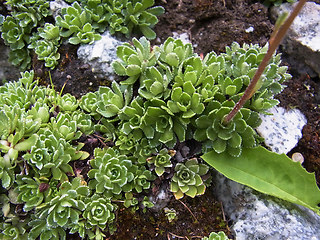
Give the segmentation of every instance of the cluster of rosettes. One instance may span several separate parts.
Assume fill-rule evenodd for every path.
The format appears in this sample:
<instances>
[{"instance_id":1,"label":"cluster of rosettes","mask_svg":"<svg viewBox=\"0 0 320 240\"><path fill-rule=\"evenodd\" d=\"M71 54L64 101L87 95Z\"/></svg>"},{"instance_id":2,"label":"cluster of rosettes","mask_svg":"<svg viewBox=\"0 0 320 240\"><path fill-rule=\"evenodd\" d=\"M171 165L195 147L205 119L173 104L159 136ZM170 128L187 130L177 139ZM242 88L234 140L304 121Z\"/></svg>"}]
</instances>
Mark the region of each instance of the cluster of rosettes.
<instances>
[{"instance_id":1,"label":"cluster of rosettes","mask_svg":"<svg viewBox=\"0 0 320 240\"><path fill-rule=\"evenodd\" d=\"M90 179L89 183L89 187L96 190L97 193L102 194L106 197L109 198L120 195L121 193L132 192L134 189L137 193L141 193L144 189L149 189L151 185L151 181L154 180L154 177L150 171L145 168L145 166L140 166L133 164L129 157L121 154L116 150L112 148L101 150L97 148L95 150L95 158L89 162L92 168L89 172L88 175Z\"/></svg>"},{"instance_id":2,"label":"cluster of rosettes","mask_svg":"<svg viewBox=\"0 0 320 240\"><path fill-rule=\"evenodd\" d=\"M11 51L9 56L9 60L15 65L21 67L21 69L25 69L29 67L31 62L30 52L28 47L32 42L32 33L36 27L40 26L44 24L44 18L50 16L51 14L49 10L49 2L44 0L34 1L19 1L9 0L4 2L12 8L11 15L4 17L1 14L0 17L2 16L2 21L0 19L0 25L1 36L4 40L5 44L10 46Z\"/></svg>"},{"instance_id":3,"label":"cluster of rosettes","mask_svg":"<svg viewBox=\"0 0 320 240\"><path fill-rule=\"evenodd\" d=\"M286 73L287 67L280 65L280 55L274 55L259 81L258 88L252 97L231 121L227 123L223 120L241 97L266 53L268 46L262 47L245 44L241 47L237 42L226 48L226 53L218 55L212 51L202 59L194 53L191 44L185 44L179 39L168 38L161 46L150 47L150 43L144 36L139 40L133 38L133 45L125 44L117 48L117 53L120 59L115 61L112 65L116 73L128 77L119 83L113 83L111 88L102 87L95 93L89 93L82 98L80 106L94 116L102 115L104 120L119 129L115 137L117 139L122 139L121 135L132 134L137 142L139 138L148 140L149 145L159 150L164 145L171 149L176 142L182 142L188 139L194 139L202 143L204 153L212 149L218 153L227 152L233 156L240 156L243 148L251 148L256 146L260 143L261 139L255 131L261 122L259 115L279 103L273 96L281 91L283 87L281 83L291 76ZM137 92L133 94L134 83L138 86Z\"/></svg>"},{"instance_id":4,"label":"cluster of rosettes","mask_svg":"<svg viewBox=\"0 0 320 240\"><path fill-rule=\"evenodd\" d=\"M41 238L45 236L49 239L64 239L66 234L65 230L73 228L79 222L86 205L80 198L92 196L91 191L80 178L74 178L75 174L79 175L71 165L71 161L80 161L88 158L89 153L79 150L85 145L77 141L82 137L93 133L94 129L91 117L78 109L78 100L69 94L61 96L52 89L38 86L34 78L34 72L24 72L18 82L8 82L0 87L0 176L1 188L0 203L3 210L1 214L5 217L6 224L2 221L0 225L1 233L0 238L9 239L24 239L27 235L31 239ZM26 214L26 221L20 221L13 205L21 204ZM102 230L106 228L108 224L103 228L99 224L95 226L88 224L89 215L86 220L86 234L98 228ZM111 218L105 222L113 220L112 216L114 208L109 208ZM10 196L10 201L6 199L5 195Z\"/></svg>"},{"instance_id":5,"label":"cluster of rosettes","mask_svg":"<svg viewBox=\"0 0 320 240\"><path fill-rule=\"evenodd\" d=\"M256 45L245 45L241 47L236 43L226 49L226 53L218 55L213 52L202 58L193 52L192 44L185 44L180 40L169 38L160 46L151 47L150 42L144 37L139 40L133 38L133 45L126 44L117 50L120 59L113 63L114 71L125 78L119 83L113 82L110 87L100 87L98 91L89 93L78 100L70 94L60 95L52 89L37 86L33 80L34 76L33 72L26 72L18 82L7 83L0 88L0 177L2 186L1 191L12 194L10 200L1 193L0 197L3 214L8 224L0 224L1 236L13 233L17 238L28 235L30 239L43 238L48 235L50 239L64 239L67 231L79 234L82 238L103 239L106 231L113 231L114 212L116 208L111 201L123 202L124 206L136 209L140 206L147 208L152 206L147 195L155 179L166 181L176 200L186 196L194 197L204 193L209 179L209 167L193 155L183 154L176 156L180 145L193 142L202 146L202 154L212 150L219 154L227 153L234 157L240 156L243 148L254 148L262 141L254 129L262 122L259 115L279 102L272 97L283 89L281 83L290 77L286 72L286 67L280 67L280 55L274 55L259 81L258 88L252 97L230 122L225 122L225 118L243 94L263 57L266 53L267 47L260 48ZM84 149L95 149L89 160L90 153L81 150L88 136L98 142L109 145L101 149L99 143L88 146ZM28 221L21 222L11 205L22 204ZM211 234L210 239L223 239L221 234ZM77 37L75 32L69 32L70 36ZM78 169L78 165L87 167ZM71 20L66 18L60 22ZM69 10L71 15L76 12Z\"/></svg>"},{"instance_id":6,"label":"cluster of rosettes","mask_svg":"<svg viewBox=\"0 0 320 240\"><path fill-rule=\"evenodd\" d=\"M1 35L7 45L11 47L10 57L10 61L22 69L26 69L30 67L31 60L30 53L30 49L33 49L39 60L44 60L46 67L54 68L57 64L60 57L58 49L63 39L68 39L68 43L75 44L85 43L90 44L97 40L101 39L100 33L108 29L111 34L119 32L129 37L133 31L138 31L149 39L154 39L156 35L152 29L158 21L157 16L164 13L164 8L159 6L153 7L154 1L145 0L141 1L133 0L102 0L78 1L68 0L72 5L62 9L60 14L50 21L55 24L45 23L44 19L52 15L49 8L49 1L28 1L30 0L18 1L8 0L4 2L12 9L11 14L6 17L0 14L0 27Z\"/></svg>"}]
</instances>

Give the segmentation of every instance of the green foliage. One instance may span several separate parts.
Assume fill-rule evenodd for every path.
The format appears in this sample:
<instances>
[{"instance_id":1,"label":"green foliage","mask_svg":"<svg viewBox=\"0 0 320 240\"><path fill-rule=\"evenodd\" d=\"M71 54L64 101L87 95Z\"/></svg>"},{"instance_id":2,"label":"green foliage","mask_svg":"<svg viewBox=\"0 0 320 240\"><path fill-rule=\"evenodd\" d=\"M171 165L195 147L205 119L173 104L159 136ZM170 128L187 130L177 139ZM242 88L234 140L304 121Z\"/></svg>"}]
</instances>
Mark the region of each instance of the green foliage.
<instances>
[{"instance_id":1,"label":"green foliage","mask_svg":"<svg viewBox=\"0 0 320 240\"><path fill-rule=\"evenodd\" d=\"M96 40L102 39L100 35L95 33L92 27L92 22L91 11L81 7L78 2L74 2L71 6L67 8L63 8L61 11L62 16L57 16L55 20L57 25L63 29L60 33L61 36L66 38L67 36L69 39L69 43L77 45L77 44L84 43L92 44Z\"/></svg>"},{"instance_id":2,"label":"green foliage","mask_svg":"<svg viewBox=\"0 0 320 240\"><path fill-rule=\"evenodd\" d=\"M223 63L225 75L233 79L225 78L218 74L218 82L223 93L236 102L240 97L241 94L248 85L268 49L268 44L261 48L257 45L250 45L244 44L242 48L238 43L233 43L230 47L226 47L226 53L221 55L224 57ZM261 77L258 84L258 89L250 100L245 106L246 107L258 112L262 112L278 104L278 100L274 99L273 96L281 92L283 88L282 83L291 78L291 75L286 73L288 67L284 66L280 66L281 61L280 56L282 55L278 54L273 56ZM215 57L210 56L208 60L210 63ZM220 66L220 71L222 70Z\"/></svg>"},{"instance_id":3,"label":"green foliage","mask_svg":"<svg viewBox=\"0 0 320 240\"><path fill-rule=\"evenodd\" d=\"M142 191L142 189L147 189L151 187L150 181L154 179L150 171L145 169L143 166L141 167L133 164L129 157L122 155L116 150L112 148L101 150L97 148L95 150L95 158L90 161L90 164L92 168L89 172L88 175L90 179L89 183L89 187L96 190L97 193L102 194L108 198L119 195L123 192L129 192L135 189L138 193Z\"/></svg>"},{"instance_id":4,"label":"green foliage","mask_svg":"<svg viewBox=\"0 0 320 240\"><path fill-rule=\"evenodd\" d=\"M164 42L165 43L159 47L161 48L160 55L160 59L161 61L169 66L174 69L178 69L184 61L190 57L194 56L194 53L192 45L190 43L184 44L181 39L174 39L170 37Z\"/></svg>"},{"instance_id":5,"label":"green foliage","mask_svg":"<svg viewBox=\"0 0 320 240\"><path fill-rule=\"evenodd\" d=\"M37 55L39 60L44 60L45 62L45 66L53 69L57 64L60 57L60 55L58 52L58 48L60 44L60 29L59 27L49 23L46 23L43 28L39 27L37 28L38 32L33 34L31 38L32 40L28 47L30 49L34 49L34 51Z\"/></svg>"},{"instance_id":6,"label":"green foliage","mask_svg":"<svg viewBox=\"0 0 320 240\"><path fill-rule=\"evenodd\" d=\"M60 14L55 19L51 17L51 13L49 9L49 1L17 1L7 0L5 2L10 10L11 15L6 16L0 15L0 31L6 45L9 45L11 50L9 59L14 65L18 66L23 70L30 68L31 63L31 59L30 55L34 52L37 56L39 60L45 61L45 66L53 69L58 63L60 56L57 49L60 47L62 40L67 39L69 43L77 45L82 43L91 44L95 41L101 39L100 33L105 31L107 27L111 34L120 32L128 37L134 32L138 31L149 39L154 39L156 35L152 29L158 21L157 16L164 13L164 8L160 7L153 7L155 1L151 0L136 1L138 0L101 0L79 1L69 1L72 5L62 9Z\"/></svg>"},{"instance_id":7,"label":"green foliage","mask_svg":"<svg viewBox=\"0 0 320 240\"><path fill-rule=\"evenodd\" d=\"M194 138L198 141L205 142L204 147L206 150L211 149L218 153L226 152L232 156L240 156L243 148L251 148L257 146L260 140L260 138L254 129L260 125L261 121L258 113L248 110L250 109L243 108L239 111L232 121L227 124L223 124L223 119L232 109L235 104L231 101L226 101L221 104L219 101L212 101L208 106L206 110L208 113L203 115L196 119L195 124L197 128L194 134Z\"/></svg>"},{"instance_id":8,"label":"green foliage","mask_svg":"<svg viewBox=\"0 0 320 240\"><path fill-rule=\"evenodd\" d=\"M202 158L214 168L229 178L242 184L246 185L259 191L307 207L311 209L319 214L320 192L316 184L314 175L308 172L298 163L293 161L284 154L280 155L269 151L260 146L256 148L244 149L241 157L232 157L225 153L221 154L217 154L214 150L203 155Z\"/></svg>"},{"instance_id":9,"label":"green foliage","mask_svg":"<svg viewBox=\"0 0 320 240\"><path fill-rule=\"evenodd\" d=\"M124 87L120 87L118 83L114 82L113 82L111 86L111 88L105 87L100 87L98 93L97 93L100 99L97 104L98 107L97 107L96 111L103 116L107 118L112 117L116 115L119 115L123 108L128 104L132 97L132 89L130 88Z\"/></svg>"},{"instance_id":10,"label":"green foliage","mask_svg":"<svg viewBox=\"0 0 320 240\"><path fill-rule=\"evenodd\" d=\"M263 3L265 6L269 7L273 5L276 6L280 6L283 2L283 1L281 0L264 0ZM284 1L285 2L292 3L296 2L296 0L288 0Z\"/></svg>"},{"instance_id":11,"label":"green foliage","mask_svg":"<svg viewBox=\"0 0 320 240\"><path fill-rule=\"evenodd\" d=\"M142 83L138 91L139 91L140 96L141 96L146 99L158 98L162 98L166 99L169 97L170 93L170 89L168 89L168 87L172 77L170 71L165 72L168 74L164 74L154 67L151 67L146 70L145 78Z\"/></svg>"},{"instance_id":12,"label":"green foliage","mask_svg":"<svg viewBox=\"0 0 320 240\"><path fill-rule=\"evenodd\" d=\"M52 228L61 227L67 228L77 223L79 219L81 212L85 210L85 204L81 198L88 196L90 192L88 187L82 184L80 178L74 178L71 183L67 181L63 182L60 187L58 191L54 193L51 200L43 204L37 208L36 216L40 219L46 219L48 228Z\"/></svg>"},{"instance_id":13,"label":"green foliage","mask_svg":"<svg viewBox=\"0 0 320 240\"><path fill-rule=\"evenodd\" d=\"M27 239L27 234L29 239L65 239L66 235L65 230L73 228L72 223L77 223L80 216L84 210L84 202L80 199L89 195L89 188L82 182L73 177L74 170L70 163L72 161L80 161L86 159L90 154L80 150L85 144L73 142L83 135L92 133L94 129L91 117L77 109L79 102L72 96L59 96L54 90L38 86L34 79L34 72L24 72L18 82L9 82L0 87L0 119L2 123L0 127L0 153L1 205L4 220L0 223L1 233L1 239ZM19 204L25 212L22 220L14 211ZM6 201L1 193L6 193L10 199ZM58 113L52 114L57 109L64 110ZM27 226L29 218L33 218ZM64 219L70 219L65 224Z\"/></svg>"},{"instance_id":14,"label":"green foliage","mask_svg":"<svg viewBox=\"0 0 320 240\"><path fill-rule=\"evenodd\" d=\"M132 39L133 45L127 43L117 48L117 55L121 61L117 60L112 63L112 67L117 74L121 76L129 76L129 78L120 84L132 84L139 79L139 77L144 75L147 68L155 65L158 59L159 55L158 48L156 47L151 50L150 43L144 36L138 40L135 38Z\"/></svg>"},{"instance_id":15,"label":"green foliage","mask_svg":"<svg viewBox=\"0 0 320 240\"><path fill-rule=\"evenodd\" d=\"M39 0L41 1L6 1L6 4L12 8L11 15L6 16L1 22L0 26L1 36L4 40L5 44L10 46L11 51L10 54L9 59L14 65L18 66L23 70L30 67L31 59L29 50L27 49L28 45L32 43L31 39L32 31L40 25L44 25L44 18L50 15L49 8L49 1Z\"/></svg>"},{"instance_id":16,"label":"green foliage","mask_svg":"<svg viewBox=\"0 0 320 240\"><path fill-rule=\"evenodd\" d=\"M229 239L225 234L225 233L221 231L217 233L214 232L210 233L209 237L203 237L202 240L229 240Z\"/></svg>"},{"instance_id":17,"label":"green foliage","mask_svg":"<svg viewBox=\"0 0 320 240\"><path fill-rule=\"evenodd\" d=\"M13 167L11 163L7 156L6 158L0 157L0 175L1 183L2 187L8 189L13 184L14 180L14 165Z\"/></svg>"},{"instance_id":18,"label":"green foliage","mask_svg":"<svg viewBox=\"0 0 320 240\"><path fill-rule=\"evenodd\" d=\"M73 227L77 225L79 221L81 213L85 210L86 205L82 199L88 197L90 191L88 187L84 185L80 178L77 177L72 180L72 182L66 181L61 184L58 191L54 191L49 200L37 207L35 217L29 224L31 229L28 235L28 239L37 239L38 236L41 239L66 239L66 235L65 230Z\"/></svg>"},{"instance_id":19,"label":"green foliage","mask_svg":"<svg viewBox=\"0 0 320 240\"><path fill-rule=\"evenodd\" d=\"M258 114L274 106L279 102L272 97L283 89L282 83L291 76L286 73L287 67L280 67L280 55L274 55L261 78L259 86L253 97L229 124L225 124L223 120L240 98L250 81L267 50L268 45L262 48L256 45L250 45L244 44L242 48L238 43L233 43L231 47L226 47L226 53L218 55L213 52L205 56L203 60L194 53L191 44L183 44L181 40L167 39L163 45L151 49L149 41L143 37L139 41L133 38L133 45L125 44L117 48L117 54L120 59L112 63L116 73L128 77L120 84L131 86L139 82L138 96L120 111L118 110L113 113L115 116L119 112L121 132L127 135L131 133L138 137L147 138L151 147L159 147L162 143L170 147L174 145L176 141L184 141L190 137L202 143L204 152L212 149L220 153L226 151L232 156L237 156L241 155L242 148L250 148L258 145L261 139L254 130L261 122Z\"/></svg>"},{"instance_id":20,"label":"green foliage","mask_svg":"<svg viewBox=\"0 0 320 240\"><path fill-rule=\"evenodd\" d=\"M65 94L61 97L57 97L57 103L59 106L61 111L68 111L70 112L75 111L78 106L79 103L78 103L77 99L73 96L71 94L67 93L68 94Z\"/></svg>"},{"instance_id":21,"label":"green foliage","mask_svg":"<svg viewBox=\"0 0 320 240\"><path fill-rule=\"evenodd\" d=\"M7 83L0 87L0 165L1 193L0 198L3 220L0 226L2 236L20 239L66 239L69 233L78 233L81 238L104 239L107 232L114 233L116 225L114 221L119 202L135 211L141 207L144 212L153 205L149 198L158 185L164 183L178 200L185 195L194 197L204 193L210 176L208 165L198 162L198 153L184 149L193 144L202 148L203 159L211 165L229 177L263 192L275 195L318 211L319 198L313 178L299 166L257 147L262 140L255 131L261 120L259 115L278 103L273 97L282 90L282 83L290 76L286 73L287 67L280 67L280 55L274 55L262 76L254 95L228 124L224 123L224 119L242 95L265 53L268 46L261 48L256 45L240 45L235 43L222 54L209 53L203 59L193 52L192 46L170 37L159 47L151 47L150 42L145 37L133 40L133 45L126 44L118 48L119 59L113 65L115 71L125 79L119 83L113 82L109 87L101 86L98 91L86 94L80 100L69 94L62 96L53 89L38 86L32 71L23 73L19 81ZM97 16L104 16L103 8L111 2L94 0L75 4L65 13L70 15L61 21L73 21L69 18L78 14L91 17L92 29L99 30L106 19L96 22ZM53 25L48 24L32 37L41 41L61 42L60 29ZM15 211L18 205L26 212L22 219ZM74 8L86 4L87 13ZM95 11L90 11L90 6L97 6ZM174 217L174 212L167 212L169 217ZM209 235L214 239L223 235ZM156 185L152 185L156 178Z\"/></svg>"},{"instance_id":22,"label":"green foliage","mask_svg":"<svg viewBox=\"0 0 320 240\"><path fill-rule=\"evenodd\" d=\"M54 179L63 181L68 178L66 174L73 174L73 171L71 167L68 163L72 160L76 160L78 157L76 153L76 149L71 146L65 139L56 137L51 131L47 130L42 134L40 135L38 140L35 145L31 147L30 153L26 153L23 157L27 160L29 164L37 170L41 176L48 177L52 175Z\"/></svg>"},{"instance_id":23,"label":"green foliage","mask_svg":"<svg viewBox=\"0 0 320 240\"><path fill-rule=\"evenodd\" d=\"M29 176L17 175L16 178L16 182L18 185L18 192L17 201L25 204L23 208L26 212L31 210L43 203L46 199L47 197L51 195L52 191L48 182L48 178L42 177L33 177L33 178Z\"/></svg>"},{"instance_id":24,"label":"green foliage","mask_svg":"<svg viewBox=\"0 0 320 240\"><path fill-rule=\"evenodd\" d=\"M83 213L83 218L86 219L87 225L88 223L89 228L93 228L96 226L103 230L106 228L108 223L113 222L115 218L115 216L114 212L116 208L110 201L103 197L98 195L94 195L89 199L85 200L86 205L86 209Z\"/></svg>"},{"instance_id":25,"label":"green foliage","mask_svg":"<svg viewBox=\"0 0 320 240\"><path fill-rule=\"evenodd\" d=\"M169 154L167 149L163 149L155 156L151 157L147 159L148 163L153 164L154 164L155 168L155 171L158 176L162 176L165 171L165 168L171 168L172 166L172 164L170 160L171 159L171 155Z\"/></svg>"},{"instance_id":26,"label":"green foliage","mask_svg":"<svg viewBox=\"0 0 320 240\"><path fill-rule=\"evenodd\" d=\"M35 218L37 219L33 219L29 224L29 225L31 228L30 232L28 234L28 240L35 239L39 238L40 240L51 239L55 239L66 240L66 234L65 230L61 227L51 227L47 226L47 224L46 219L41 219Z\"/></svg>"},{"instance_id":27,"label":"green foliage","mask_svg":"<svg viewBox=\"0 0 320 240\"><path fill-rule=\"evenodd\" d=\"M175 209L164 208L164 211L167 218L169 222L170 222L174 221L177 217L177 215Z\"/></svg>"},{"instance_id":28,"label":"green foliage","mask_svg":"<svg viewBox=\"0 0 320 240\"><path fill-rule=\"evenodd\" d=\"M188 160L185 164L179 162L175 167L175 173L172 179L170 186L170 190L174 195L176 199L182 198L185 194L189 196L193 197L204 194L206 187L201 177L207 173L209 169L208 165L203 164L199 164L196 158Z\"/></svg>"},{"instance_id":29,"label":"green foliage","mask_svg":"<svg viewBox=\"0 0 320 240\"><path fill-rule=\"evenodd\" d=\"M6 223L2 223L0 227L0 228L2 231L0 234L0 238L4 240L26 240L26 230L23 224L19 223L15 221L15 223L14 224Z\"/></svg>"},{"instance_id":30,"label":"green foliage","mask_svg":"<svg viewBox=\"0 0 320 240\"><path fill-rule=\"evenodd\" d=\"M107 20L110 23L109 30L112 35L116 32L120 32L126 35L126 36L130 36L132 32L136 29L140 30L143 34L143 35L149 39L154 39L156 36L155 32L151 29L158 21L157 17L165 12L163 7L152 7L154 4L154 0L144 0L140 1L134 0L127 0L119 1L115 0L107 1L106 8L108 12L106 16Z\"/></svg>"},{"instance_id":31,"label":"green foliage","mask_svg":"<svg viewBox=\"0 0 320 240\"><path fill-rule=\"evenodd\" d=\"M19 25L18 20L17 20L10 16L7 16L1 27L1 31L2 33L1 35L7 45L10 45L11 50L15 50L23 48L25 46L24 37L24 33L23 28Z\"/></svg>"}]
</instances>

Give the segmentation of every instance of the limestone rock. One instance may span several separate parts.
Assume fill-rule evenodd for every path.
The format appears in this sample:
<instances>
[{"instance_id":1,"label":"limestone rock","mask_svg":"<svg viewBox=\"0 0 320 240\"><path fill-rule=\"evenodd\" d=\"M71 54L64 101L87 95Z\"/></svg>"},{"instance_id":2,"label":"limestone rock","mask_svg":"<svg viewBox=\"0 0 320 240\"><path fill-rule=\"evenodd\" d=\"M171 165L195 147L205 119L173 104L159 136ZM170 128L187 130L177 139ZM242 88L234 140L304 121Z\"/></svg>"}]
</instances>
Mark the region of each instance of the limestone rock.
<instances>
[{"instance_id":1,"label":"limestone rock","mask_svg":"<svg viewBox=\"0 0 320 240\"><path fill-rule=\"evenodd\" d=\"M109 80L114 80L118 77L114 72L111 66L112 62L117 59L116 50L118 46L123 44L124 42L118 40L110 35L111 34L107 31L102 35L102 39L94 42L93 44L86 44L80 46L77 52L79 59L88 64L92 67L93 73L102 78L107 76Z\"/></svg>"},{"instance_id":2,"label":"limestone rock","mask_svg":"<svg viewBox=\"0 0 320 240\"><path fill-rule=\"evenodd\" d=\"M303 74L308 73L311 77L320 76L320 5L313 2L307 2L299 14L294 21L289 30L282 44L283 48L283 51L289 55L288 61L292 67L292 69L298 72ZM285 3L278 7L273 7L271 11L271 16L276 20L280 13L285 12L291 12L295 5L296 4Z\"/></svg>"},{"instance_id":3,"label":"limestone rock","mask_svg":"<svg viewBox=\"0 0 320 240\"><path fill-rule=\"evenodd\" d=\"M233 231L236 240L303 240L316 240L320 239L320 216L308 209L258 192L250 188L228 179L221 174L217 173L214 181L217 197L222 202L225 214L232 222L231 230Z\"/></svg>"},{"instance_id":4,"label":"limestone rock","mask_svg":"<svg viewBox=\"0 0 320 240\"><path fill-rule=\"evenodd\" d=\"M56 16L60 15L61 11L62 8L66 8L70 6L70 5L65 2L62 0L57 0L53 1L50 1L50 9L54 17L58 17Z\"/></svg>"},{"instance_id":5,"label":"limestone rock","mask_svg":"<svg viewBox=\"0 0 320 240\"><path fill-rule=\"evenodd\" d=\"M265 143L272 151L280 154L283 153L287 154L290 150L294 148L302 136L302 130L307 121L304 115L297 109L292 109L288 111L281 107L274 107L268 110L268 112L273 115L269 115L261 114L262 124L256 129L259 134L265 139Z\"/></svg>"}]
</instances>

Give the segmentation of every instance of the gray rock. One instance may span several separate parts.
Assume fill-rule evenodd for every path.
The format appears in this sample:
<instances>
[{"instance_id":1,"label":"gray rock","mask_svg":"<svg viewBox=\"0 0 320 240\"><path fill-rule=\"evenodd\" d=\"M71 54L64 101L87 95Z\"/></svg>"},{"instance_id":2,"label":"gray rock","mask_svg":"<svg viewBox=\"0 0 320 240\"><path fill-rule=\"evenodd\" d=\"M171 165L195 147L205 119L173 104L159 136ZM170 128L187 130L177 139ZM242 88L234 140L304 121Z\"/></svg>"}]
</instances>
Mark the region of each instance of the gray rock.
<instances>
[{"instance_id":1,"label":"gray rock","mask_svg":"<svg viewBox=\"0 0 320 240\"><path fill-rule=\"evenodd\" d=\"M232 222L231 230L233 231L236 240L316 240L320 239L320 216L308 209L255 191L250 188L228 179L221 174L217 173L214 181L217 197L223 204L225 214Z\"/></svg>"},{"instance_id":2,"label":"gray rock","mask_svg":"<svg viewBox=\"0 0 320 240\"><path fill-rule=\"evenodd\" d=\"M107 77L111 80L115 80L118 76L114 72L111 66L112 62L117 59L116 50L118 46L123 44L124 42L118 40L110 35L111 34L107 31L102 35L102 39L97 41L90 45L88 44L80 46L77 52L79 59L88 64L92 67L92 71L99 77L104 78L102 77Z\"/></svg>"},{"instance_id":3,"label":"gray rock","mask_svg":"<svg viewBox=\"0 0 320 240\"><path fill-rule=\"evenodd\" d=\"M20 76L20 72L19 68L16 67L11 64L8 59L9 59L9 55L10 49L8 46L4 45L3 41L1 39L0 44L0 53L1 51L0 58L0 85L2 85L3 81L2 83L3 80L10 81L18 80Z\"/></svg>"},{"instance_id":4,"label":"gray rock","mask_svg":"<svg viewBox=\"0 0 320 240\"><path fill-rule=\"evenodd\" d=\"M307 2L298 16L297 16L289 30L282 44L283 48L283 51L289 55L288 60L293 70L303 74L308 73L311 77L320 76L320 5L313 2ZM291 12L295 5L296 4L285 3L278 7L273 7L271 10L271 16L276 20L280 13L285 12Z\"/></svg>"},{"instance_id":5,"label":"gray rock","mask_svg":"<svg viewBox=\"0 0 320 240\"><path fill-rule=\"evenodd\" d=\"M60 15L61 11L62 8L66 8L70 6L70 5L65 2L62 0L57 0L53 1L50 1L50 9L54 17L58 17L56 16Z\"/></svg>"},{"instance_id":6,"label":"gray rock","mask_svg":"<svg viewBox=\"0 0 320 240\"><path fill-rule=\"evenodd\" d=\"M287 154L288 152L296 146L299 140L302 136L302 130L307 121L306 117L297 109L292 109L288 111L281 107L274 107L270 109L267 112L273 115L269 115L261 114L262 124L256 129L259 134L265 139L265 143L272 151L280 154L283 153Z\"/></svg>"}]
</instances>

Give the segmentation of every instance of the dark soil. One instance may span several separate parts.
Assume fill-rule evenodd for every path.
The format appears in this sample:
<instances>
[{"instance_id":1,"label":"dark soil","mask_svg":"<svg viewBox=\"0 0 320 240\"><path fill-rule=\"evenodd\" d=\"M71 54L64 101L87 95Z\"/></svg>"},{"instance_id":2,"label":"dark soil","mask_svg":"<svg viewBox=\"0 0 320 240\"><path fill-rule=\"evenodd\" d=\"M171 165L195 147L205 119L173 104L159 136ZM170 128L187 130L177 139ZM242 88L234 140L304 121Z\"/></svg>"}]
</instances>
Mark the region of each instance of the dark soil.
<instances>
[{"instance_id":1,"label":"dark soil","mask_svg":"<svg viewBox=\"0 0 320 240\"><path fill-rule=\"evenodd\" d=\"M118 240L130 239L151 240L186 239L200 239L208 235L212 232L223 231L230 237L232 237L224 215L221 203L217 202L212 194L213 190L212 187L207 190L205 195L192 198L188 197L181 200L171 200L167 206L167 208L176 210L176 218L170 223L163 210L158 212L154 212L149 210L145 213L141 210L134 212L125 208L121 208L118 212L117 221L116 219L118 231L114 235L110 235L107 239Z\"/></svg>"},{"instance_id":2,"label":"dark soil","mask_svg":"<svg viewBox=\"0 0 320 240\"><path fill-rule=\"evenodd\" d=\"M273 26L268 17L268 8L256 1L240 0L167 0L169 1L159 0L155 3L163 6L166 10L165 14L159 17L159 24L155 25L155 30L159 39L163 42L167 37L172 36L174 31L179 34L183 33L187 33L191 41L194 45L196 52L205 54L212 51L219 53L224 51L226 46L231 45L232 42L236 41L241 44L246 43L257 43L264 45L267 41L272 31ZM249 27L253 27L254 32L246 31Z\"/></svg>"},{"instance_id":3,"label":"dark soil","mask_svg":"<svg viewBox=\"0 0 320 240\"><path fill-rule=\"evenodd\" d=\"M315 172L318 186L320 187L320 83L319 78L315 79L310 79L307 74L299 77L295 77L284 84L288 85L278 97L280 101L280 105L288 109L295 108L299 109L306 117L308 121L303 130L303 136L300 140L297 146L288 153L289 158L293 153L300 152L304 157L304 161L303 166L310 172Z\"/></svg>"},{"instance_id":4,"label":"dark soil","mask_svg":"<svg viewBox=\"0 0 320 240\"><path fill-rule=\"evenodd\" d=\"M43 61L38 61L36 57L33 58L33 65L32 67L35 71L35 77L40 79L40 84L47 86L51 84L51 79L54 86L57 91L62 91L63 94L70 93L77 98L79 98L84 95L88 92L93 92L98 90L99 86L111 84L108 79L102 79L93 74L92 69L89 65L81 62L77 57L77 52L78 46L68 44L60 46L59 52L61 57L58 65L55 69L51 70L48 68L44 67Z\"/></svg>"}]
</instances>

